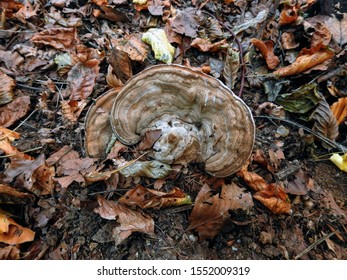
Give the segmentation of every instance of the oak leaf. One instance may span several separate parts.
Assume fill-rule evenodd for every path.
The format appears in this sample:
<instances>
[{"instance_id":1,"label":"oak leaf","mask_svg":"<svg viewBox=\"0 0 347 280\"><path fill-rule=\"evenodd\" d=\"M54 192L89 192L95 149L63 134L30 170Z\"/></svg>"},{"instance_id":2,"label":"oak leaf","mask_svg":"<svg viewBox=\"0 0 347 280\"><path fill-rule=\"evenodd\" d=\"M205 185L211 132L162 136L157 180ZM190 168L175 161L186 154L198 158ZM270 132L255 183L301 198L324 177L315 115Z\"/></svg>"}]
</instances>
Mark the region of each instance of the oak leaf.
<instances>
[{"instance_id":1,"label":"oak leaf","mask_svg":"<svg viewBox=\"0 0 347 280\"><path fill-rule=\"evenodd\" d=\"M141 211L135 211L129 208L114 201L105 200L104 198L98 197L99 208L96 208L94 211L99 214L103 218L109 220L115 220L120 224L113 229L113 236L115 240L115 244L118 245L128 237L134 232L142 232L152 237L155 237L154 230L154 222L152 218Z\"/></svg>"},{"instance_id":2,"label":"oak leaf","mask_svg":"<svg viewBox=\"0 0 347 280\"><path fill-rule=\"evenodd\" d=\"M269 40L264 42L260 40L253 38L250 41L261 53L265 60L269 69L274 69L278 66L279 62L280 62L278 57L274 54L274 45L273 41Z\"/></svg>"},{"instance_id":3,"label":"oak leaf","mask_svg":"<svg viewBox=\"0 0 347 280\"><path fill-rule=\"evenodd\" d=\"M253 207L253 202L250 193L245 193L243 188L241 188L234 183L229 184L231 185L223 185L220 194L213 194L213 192L207 184L204 184L196 198L194 207L189 218L190 222L189 230L193 229L198 232L199 238L200 241L214 238L221 230L225 221L230 217L229 210L242 209L246 211Z\"/></svg>"},{"instance_id":4,"label":"oak leaf","mask_svg":"<svg viewBox=\"0 0 347 280\"><path fill-rule=\"evenodd\" d=\"M175 188L171 191L167 193L151 189L148 189L138 184L135 188L130 190L121 197L118 201L120 204L124 204L128 206L138 206L143 209L152 208L161 208L173 206L177 206L187 204L192 204L191 198L178 188Z\"/></svg>"}]
</instances>

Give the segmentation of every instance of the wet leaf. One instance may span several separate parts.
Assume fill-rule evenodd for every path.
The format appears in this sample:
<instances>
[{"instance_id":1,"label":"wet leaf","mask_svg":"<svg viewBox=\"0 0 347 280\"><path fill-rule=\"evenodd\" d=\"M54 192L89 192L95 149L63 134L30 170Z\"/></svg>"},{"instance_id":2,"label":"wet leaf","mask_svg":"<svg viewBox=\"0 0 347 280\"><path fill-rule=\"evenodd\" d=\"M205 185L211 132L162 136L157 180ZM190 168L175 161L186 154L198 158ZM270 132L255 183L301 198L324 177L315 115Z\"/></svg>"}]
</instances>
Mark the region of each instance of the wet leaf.
<instances>
[{"instance_id":1,"label":"wet leaf","mask_svg":"<svg viewBox=\"0 0 347 280\"><path fill-rule=\"evenodd\" d=\"M79 42L75 28L50 28L52 29L47 29L38 33L34 34L34 35L31 39L31 41L37 44L49 45L50 46L59 50L65 51L73 49Z\"/></svg>"},{"instance_id":2,"label":"wet leaf","mask_svg":"<svg viewBox=\"0 0 347 280\"><path fill-rule=\"evenodd\" d=\"M117 202L106 200L101 197L98 197L99 208L93 210L103 218L109 220L115 220L120 224L113 229L113 236L115 240L115 244L118 245L128 237L134 232L141 232L147 234L152 237L155 237L154 230L154 223L153 219L149 216L140 211L135 211L130 209L126 206L118 204Z\"/></svg>"},{"instance_id":3,"label":"wet leaf","mask_svg":"<svg viewBox=\"0 0 347 280\"><path fill-rule=\"evenodd\" d=\"M129 166L128 166L124 168L119 171L123 176L128 177L142 176L152 178L163 178L169 175L172 169L171 169L170 165L154 160L152 161L137 161Z\"/></svg>"},{"instance_id":4,"label":"wet leaf","mask_svg":"<svg viewBox=\"0 0 347 280\"><path fill-rule=\"evenodd\" d=\"M340 125L347 117L347 97L342 97L344 98L339 98L338 101L334 102L330 107L330 109L332 113L335 117L337 121L337 124Z\"/></svg>"},{"instance_id":5,"label":"wet leaf","mask_svg":"<svg viewBox=\"0 0 347 280\"><path fill-rule=\"evenodd\" d=\"M347 153L346 153L343 155L342 156L336 153L334 153L330 158L331 161L341 170L345 172L347 172Z\"/></svg>"},{"instance_id":6,"label":"wet leaf","mask_svg":"<svg viewBox=\"0 0 347 280\"><path fill-rule=\"evenodd\" d=\"M335 117L332 113L328 104L324 98L319 102L319 103L315 110L310 117L310 119L315 121L312 130L334 141L339 134L338 126L337 121Z\"/></svg>"},{"instance_id":7,"label":"wet leaf","mask_svg":"<svg viewBox=\"0 0 347 280\"><path fill-rule=\"evenodd\" d=\"M0 211L0 242L2 242L6 244L14 245L32 241L33 240L35 236L35 232L34 232L27 228L23 227L18 224L12 219L7 216Z\"/></svg>"},{"instance_id":8,"label":"wet leaf","mask_svg":"<svg viewBox=\"0 0 347 280\"><path fill-rule=\"evenodd\" d=\"M288 196L284 191L282 187L276 184L269 184L265 189L261 190L253 195L253 197L259 201L270 210L274 213L277 214L291 214L291 211L292 213L290 201Z\"/></svg>"},{"instance_id":9,"label":"wet leaf","mask_svg":"<svg viewBox=\"0 0 347 280\"><path fill-rule=\"evenodd\" d=\"M0 78L1 82L0 87L0 105L2 105L10 102L13 100L14 96L15 81L10 77L4 73L0 70ZM1 116L0 118L1 120Z\"/></svg>"},{"instance_id":10,"label":"wet leaf","mask_svg":"<svg viewBox=\"0 0 347 280\"><path fill-rule=\"evenodd\" d=\"M225 83L229 89L234 89L235 83L238 77L238 73L240 69L240 62L239 51L234 49L230 46L231 47L228 47L227 55L225 59L223 72L223 76L225 80Z\"/></svg>"},{"instance_id":11,"label":"wet leaf","mask_svg":"<svg viewBox=\"0 0 347 280\"><path fill-rule=\"evenodd\" d=\"M289 93L282 94L276 98L276 102L284 107L286 111L300 114L304 114L315 108L322 98L318 93L316 89L317 85L312 83L313 84L308 84L304 85L297 89Z\"/></svg>"},{"instance_id":12,"label":"wet leaf","mask_svg":"<svg viewBox=\"0 0 347 280\"><path fill-rule=\"evenodd\" d=\"M142 35L142 40L148 44L150 44L155 55L155 58L159 60L168 64L172 63L175 50L175 49L169 42L163 29L153 28L152 28Z\"/></svg>"},{"instance_id":13,"label":"wet leaf","mask_svg":"<svg viewBox=\"0 0 347 280\"><path fill-rule=\"evenodd\" d=\"M124 204L128 206L138 206L143 209L152 208L161 208L174 206L178 206L192 203L191 198L181 190L179 188L175 188L171 191L167 193L151 189L148 189L138 184L135 188L130 190L117 201L121 204Z\"/></svg>"},{"instance_id":14,"label":"wet leaf","mask_svg":"<svg viewBox=\"0 0 347 280\"><path fill-rule=\"evenodd\" d=\"M334 53L332 51L328 50L322 50L314 53L313 54L309 53L305 54L305 52L297 57L295 61L290 65L282 68L280 68L273 72L273 74L277 76L282 77L300 74L301 73L316 66L333 57Z\"/></svg>"},{"instance_id":15,"label":"wet leaf","mask_svg":"<svg viewBox=\"0 0 347 280\"><path fill-rule=\"evenodd\" d=\"M278 66L279 62L280 62L278 57L274 55L274 48L273 50L274 45L273 41L269 40L264 42L260 40L253 38L252 37L251 42L259 51L260 51L266 62L269 69L274 69Z\"/></svg>"},{"instance_id":16,"label":"wet leaf","mask_svg":"<svg viewBox=\"0 0 347 280\"><path fill-rule=\"evenodd\" d=\"M234 182L229 185L223 185L220 194L213 194L213 192L207 184L204 184L197 196L193 210L189 218L190 222L189 230L193 229L198 232L200 241L207 239L212 239L219 233L223 226L224 222L228 219L230 215L228 211L231 210L242 209L246 211L251 209L253 206L253 202L250 193L246 193L244 189L239 187Z\"/></svg>"},{"instance_id":17,"label":"wet leaf","mask_svg":"<svg viewBox=\"0 0 347 280\"><path fill-rule=\"evenodd\" d=\"M29 96L21 96L23 97L18 97L11 102L5 105L0 107L0 126L4 127L8 127L10 126L20 119L26 115L30 108L30 100Z\"/></svg>"}]
</instances>

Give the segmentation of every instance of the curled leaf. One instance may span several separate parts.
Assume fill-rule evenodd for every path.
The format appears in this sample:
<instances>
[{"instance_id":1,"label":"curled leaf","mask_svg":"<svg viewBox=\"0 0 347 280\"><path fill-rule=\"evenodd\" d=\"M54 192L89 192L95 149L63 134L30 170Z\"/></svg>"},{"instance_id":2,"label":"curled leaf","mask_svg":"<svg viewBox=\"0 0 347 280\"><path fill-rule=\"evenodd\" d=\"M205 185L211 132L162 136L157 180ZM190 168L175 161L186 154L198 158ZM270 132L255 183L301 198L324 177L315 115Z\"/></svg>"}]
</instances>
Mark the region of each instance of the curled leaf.
<instances>
[{"instance_id":1,"label":"curled leaf","mask_svg":"<svg viewBox=\"0 0 347 280\"><path fill-rule=\"evenodd\" d=\"M293 6L285 4L280 14L279 23L279 25L283 26L284 25L288 25L296 22L299 16L298 11L299 13L299 6L297 5L293 5Z\"/></svg>"},{"instance_id":2,"label":"curled leaf","mask_svg":"<svg viewBox=\"0 0 347 280\"><path fill-rule=\"evenodd\" d=\"M253 38L252 37L251 42L259 51L260 51L266 62L269 69L274 69L278 66L279 62L280 62L278 57L274 55L274 45L273 41L269 40L264 42L260 40Z\"/></svg>"},{"instance_id":3,"label":"curled leaf","mask_svg":"<svg viewBox=\"0 0 347 280\"><path fill-rule=\"evenodd\" d=\"M338 125L342 123L347 117L347 97L343 97L345 98L339 98L338 101L337 101L330 106L330 109L332 113L335 117Z\"/></svg>"},{"instance_id":4,"label":"curled leaf","mask_svg":"<svg viewBox=\"0 0 347 280\"><path fill-rule=\"evenodd\" d=\"M187 204L191 204L192 202L190 196L186 195L183 191L178 188L174 188L173 190L168 193L163 192L151 189L147 189L140 185L130 190L119 199L118 202L129 206L138 206L143 209L152 208L160 208L173 206L177 206Z\"/></svg>"},{"instance_id":5,"label":"curled leaf","mask_svg":"<svg viewBox=\"0 0 347 280\"><path fill-rule=\"evenodd\" d=\"M192 41L191 46L194 47L203 52L217 52L226 47L227 43L226 44L226 39L213 43L208 39L202 38L196 38Z\"/></svg>"},{"instance_id":6,"label":"curled leaf","mask_svg":"<svg viewBox=\"0 0 347 280\"><path fill-rule=\"evenodd\" d=\"M142 39L147 44L151 45L153 52L154 50L155 58L157 59L168 64L172 63L175 50L175 49L169 42L163 29L154 28L150 28L147 32L143 34Z\"/></svg>"},{"instance_id":7,"label":"curled leaf","mask_svg":"<svg viewBox=\"0 0 347 280\"><path fill-rule=\"evenodd\" d=\"M30 108L30 97L28 96L23 96L17 98L11 102L1 107L0 108L0 126L4 127L8 127L15 123L17 121L26 115Z\"/></svg>"}]
</instances>

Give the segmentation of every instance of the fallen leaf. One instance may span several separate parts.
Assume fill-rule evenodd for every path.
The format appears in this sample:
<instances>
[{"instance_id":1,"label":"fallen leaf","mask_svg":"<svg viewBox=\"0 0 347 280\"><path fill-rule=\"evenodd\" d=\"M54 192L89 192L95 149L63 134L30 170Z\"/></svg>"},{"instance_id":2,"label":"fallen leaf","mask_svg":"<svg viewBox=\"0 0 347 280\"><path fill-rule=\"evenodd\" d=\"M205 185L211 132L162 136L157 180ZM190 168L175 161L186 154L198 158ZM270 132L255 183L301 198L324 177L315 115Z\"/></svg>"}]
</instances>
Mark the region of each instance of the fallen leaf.
<instances>
[{"instance_id":1,"label":"fallen leaf","mask_svg":"<svg viewBox=\"0 0 347 280\"><path fill-rule=\"evenodd\" d=\"M315 48L318 46L324 46L324 47L328 46L328 45L331 40L332 35L331 34L329 30L324 23L318 22L314 25L315 31L312 35L310 44L310 48Z\"/></svg>"},{"instance_id":2,"label":"fallen leaf","mask_svg":"<svg viewBox=\"0 0 347 280\"><path fill-rule=\"evenodd\" d=\"M334 56L333 52L327 49L325 50L318 51L312 54L300 54L292 64L282 68L280 68L273 72L273 74L277 76L282 77L300 74L301 73L315 66L320 64Z\"/></svg>"},{"instance_id":3,"label":"fallen leaf","mask_svg":"<svg viewBox=\"0 0 347 280\"><path fill-rule=\"evenodd\" d=\"M152 130L146 131L146 132L138 146L138 150L141 151L143 151L152 148L155 142L159 139L162 134L162 133L161 129L154 129Z\"/></svg>"},{"instance_id":4,"label":"fallen leaf","mask_svg":"<svg viewBox=\"0 0 347 280\"><path fill-rule=\"evenodd\" d=\"M155 58L157 59L168 64L172 63L175 50L175 49L169 42L163 29L153 28L152 28L142 35L142 40L146 43L151 45L153 52L154 50Z\"/></svg>"},{"instance_id":5,"label":"fallen leaf","mask_svg":"<svg viewBox=\"0 0 347 280\"><path fill-rule=\"evenodd\" d=\"M326 26L327 26L336 42L341 46L342 46L347 43L347 28L346 30L347 22L347 13L343 13L342 16L344 17L340 20L338 20L334 15L326 20L325 21Z\"/></svg>"},{"instance_id":6,"label":"fallen leaf","mask_svg":"<svg viewBox=\"0 0 347 280\"><path fill-rule=\"evenodd\" d=\"M68 81L68 87L66 91L66 96L70 96L70 101L76 100L78 101L86 99L92 92L96 83L96 79L99 73L99 60L93 59L84 64L78 63L72 67L68 74L67 83Z\"/></svg>"},{"instance_id":7,"label":"fallen leaf","mask_svg":"<svg viewBox=\"0 0 347 280\"><path fill-rule=\"evenodd\" d=\"M197 30L199 26L198 17L198 10L194 8L190 7L182 10L178 10L176 16L174 16L171 20L170 18L172 29L176 32L183 35L194 38L197 37Z\"/></svg>"},{"instance_id":8,"label":"fallen leaf","mask_svg":"<svg viewBox=\"0 0 347 280\"><path fill-rule=\"evenodd\" d=\"M30 194L22 192L21 192L10 186L2 184L0 184L0 195L1 193L0 199L0 203L7 204L26 204L34 201L34 196Z\"/></svg>"},{"instance_id":9,"label":"fallen leaf","mask_svg":"<svg viewBox=\"0 0 347 280\"><path fill-rule=\"evenodd\" d=\"M112 67L112 70L118 79L120 79L123 84L129 79L132 77L132 67L131 62L128 55L125 51L119 50L115 48L115 49L112 50L109 58L109 62Z\"/></svg>"},{"instance_id":10,"label":"fallen leaf","mask_svg":"<svg viewBox=\"0 0 347 280\"><path fill-rule=\"evenodd\" d=\"M131 164L131 165L121 169L119 171L123 176L128 177L142 176L150 178L163 178L169 175L172 170L170 166L170 165L154 160L150 161L137 161ZM122 168L122 165L118 166Z\"/></svg>"},{"instance_id":11,"label":"fallen leaf","mask_svg":"<svg viewBox=\"0 0 347 280\"><path fill-rule=\"evenodd\" d=\"M338 125L337 121L335 117L331 111L329 106L324 97L319 103L318 105L310 117L310 119L315 121L312 130L334 141L337 137L339 134Z\"/></svg>"},{"instance_id":12,"label":"fallen leaf","mask_svg":"<svg viewBox=\"0 0 347 280\"><path fill-rule=\"evenodd\" d=\"M123 196L119 198L118 202L125 205L130 206L138 206L143 209L152 208L161 208L173 206L178 206L192 203L191 198L181 190L179 188L175 188L168 193L163 192L151 189L148 189L138 184L135 188L128 191Z\"/></svg>"},{"instance_id":13,"label":"fallen leaf","mask_svg":"<svg viewBox=\"0 0 347 280\"><path fill-rule=\"evenodd\" d=\"M46 163L48 166L52 166L56 164L72 158L75 159L79 157L77 152L72 149L72 147L65 145L56 152L51 155L46 159Z\"/></svg>"},{"instance_id":14,"label":"fallen leaf","mask_svg":"<svg viewBox=\"0 0 347 280\"><path fill-rule=\"evenodd\" d=\"M259 191L252 196L259 201L270 210L274 213L277 214L291 214L292 211L290 201L288 196L284 191L282 187L276 184L270 184L264 189Z\"/></svg>"},{"instance_id":15,"label":"fallen leaf","mask_svg":"<svg viewBox=\"0 0 347 280\"><path fill-rule=\"evenodd\" d=\"M298 47L299 47L300 43L298 43L295 41L295 37L293 33L285 32L283 32L281 36L281 41L283 48L283 49L288 50L294 49Z\"/></svg>"},{"instance_id":16,"label":"fallen leaf","mask_svg":"<svg viewBox=\"0 0 347 280\"><path fill-rule=\"evenodd\" d=\"M0 78L1 82L0 87L0 105L2 105L10 102L13 100L14 96L15 80L10 77L4 73L0 70ZM1 120L1 115L0 118Z\"/></svg>"},{"instance_id":17,"label":"fallen leaf","mask_svg":"<svg viewBox=\"0 0 347 280\"><path fill-rule=\"evenodd\" d=\"M342 156L336 153L334 153L330 158L331 161L341 170L345 172L347 172L347 153L346 153L343 155Z\"/></svg>"},{"instance_id":18,"label":"fallen leaf","mask_svg":"<svg viewBox=\"0 0 347 280\"><path fill-rule=\"evenodd\" d=\"M79 42L75 28L50 28L52 29L47 29L35 34L34 35L31 39L31 41L37 44L49 45L50 46L59 50L65 51L72 50Z\"/></svg>"},{"instance_id":19,"label":"fallen leaf","mask_svg":"<svg viewBox=\"0 0 347 280\"><path fill-rule=\"evenodd\" d=\"M306 172L305 172L301 169L299 169L299 170L294 176L293 180L288 181L288 182L285 186L285 192L290 194L299 195L303 195L307 194L309 189L308 187L311 179Z\"/></svg>"},{"instance_id":20,"label":"fallen leaf","mask_svg":"<svg viewBox=\"0 0 347 280\"><path fill-rule=\"evenodd\" d=\"M256 113L259 114L264 114L277 117L283 119L285 118L285 111L283 106L277 105L271 102L263 102L265 103L261 103L256 110Z\"/></svg>"},{"instance_id":21,"label":"fallen leaf","mask_svg":"<svg viewBox=\"0 0 347 280\"><path fill-rule=\"evenodd\" d=\"M129 21L128 17L122 12L118 11L110 6L108 5L102 5L100 6L101 12L99 16L101 18L103 18L113 22L122 22Z\"/></svg>"},{"instance_id":22,"label":"fallen leaf","mask_svg":"<svg viewBox=\"0 0 347 280\"><path fill-rule=\"evenodd\" d=\"M23 23L24 23L28 22L26 20L31 18L35 16L37 16L37 14L40 8L42 8L42 7L41 3L37 2L34 2L32 5L31 2L29 0L25 0L24 2L24 6L19 9L14 15L17 19Z\"/></svg>"},{"instance_id":23,"label":"fallen leaf","mask_svg":"<svg viewBox=\"0 0 347 280\"><path fill-rule=\"evenodd\" d=\"M20 250L15 246L7 246L3 248L0 248L0 260L19 260L20 258Z\"/></svg>"},{"instance_id":24,"label":"fallen leaf","mask_svg":"<svg viewBox=\"0 0 347 280\"><path fill-rule=\"evenodd\" d=\"M226 48L227 44L226 39L224 39L218 42L213 43L208 39L200 38L196 38L192 41L191 46L192 47L194 47L203 52L217 52L224 48Z\"/></svg>"},{"instance_id":25,"label":"fallen leaf","mask_svg":"<svg viewBox=\"0 0 347 280\"><path fill-rule=\"evenodd\" d=\"M279 64L279 59L274 53L274 45L273 41L269 40L264 42L260 40L253 38L250 41L261 53L265 60L269 69L275 69Z\"/></svg>"},{"instance_id":26,"label":"fallen leaf","mask_svg":"<svg viewBox=\"0 0 347 280\"><path fill-rule=\"evenodd\" d=\"M142 35L137 33L134 33L127 35L123 38L116 40L114 45L116 45L118 49L127 53L129 57L132 61L138 61L142 62L147 58L149 49L147 45L142 41Z\"/></svg>"},{"instance_id":27,"label":"fallen leaf","mask_svg":"<svg viewBox=\"0 0 347 280\"><path fill-rule=\"evenodd\" d=\"M189 218L190 224L188 231L193 229L198 232L200 242L206 239L213 239L221 230L225 221L229 218L230 215L228 211L237 209L250 210L253 206L253 202L250 193L246 193L244 189L239 187L234 182L229 185L223 185L220 194L214 194L208 185L204 184L196 198L193 210Z\"/></svg>"},{"instance_id":28,"label":"fallen leaf","mask_svg":"<svg viewBox=\"0 0 347 280\"><path fill-rule=\"evenodd\" d=\"M289 5L285 4L280 14L279 21L279 26L288 25L296 22L299 16L299 7L296 3L296 5Z\"/></svg>"},{"instance_id":29,"label":"fallen leaf","mask_svg":"<svg viewBox=\"0 0 347 280\"><path fill-rule=\"evenodd\" d=\"M107 5L108 4L108 0L92 0L93 3L99 6L103 5Z\"/></svg>"},{"instance_id":30,"label":"fallen leaf","mask_svg":"<svg viewBox=\"0 0 347 280\"><path fill-rule=\"evenodd\" d=\"M23 227L18 224L12 219L7 216L0 211L0 242L6 243L7 244L14 245L32 241L33 240L35 236L35 232L34 232L27 228Z\"/></svg>"},{"instance_id":31,"label":"fallen leaf","mask_svg":"<svg viewBox=\"0 0 347 280\"><path fill-rule=\"evenodd\" d=\"M142 212L130 209L126 206L118 204L117 202L111 201L106 200L101 197L98 197L99 208L93 210L103 218L109 220L115 220L120 224L113 229L113 233L115 241L115 245L118 245L128 237L134 232L142 232L152 237L155 237L154 230L154 222L152 218Z\"/></svg>"},{"instance_id":32,"label":"fallen leaf","mask_svg":"<svg viewBox=\"0 0 347 280\"><path fill-rule=\"evenodd\" d=\"M255 191L259 191L267 188L267 184L263 177L253 172L250 172L248 171L246 166L236 173L236 175L240 177L245 181L247 185Z\"/></svg>"},{"instance_id":33,"label":"fallen leaf","mask_svg":"<svg viewBox=\"0 0 347 280\"><path fill-rule=\"evenodd\" d=\"M151 0L148 6L148 11L154 16L162 16L164 12L163 11L164 7L163 2L165 1L159 0Z\"/></svg>"},{"instance_id":34,"label":"fallen leaf","mask_svg":"<svg viewBox=\"0 0 347 280\"><path fill-rule=\"evenodd\" d=\"M229 89L234 89L235 84L238 77L238 75L240 68L240 56L239 58L240 53L239 50L236 50L229 46L228 48L226 57L224 63L223 76L225 80L225 83Z\"/></svg>"},{"instance_id":35,"label":"fallen leaf","mask_svg":"<svg viewBox=\"0 0 347 280\"><path fill-rule=\"evenodd\" d=\"M0 107L0 126L4 127L8 127L10 126L20 119L26 115L30 108L30 100L29 96L21 96L23 97L18 97L9 103L5 105Z\"/></svg>"},{"instance_id":36,"label":"fallen leaf","mask_svg":"<svg viewBox=\"0 0 347 280\"><path fill-rule=\"evenodd\" d=\"M339 98L338 101L334 102L330 107L330 109L332 113L335 117L337 121L337 124L340 125L347 117L347 97L342 97L344 98Z\"/></svg>"},{"instance_id":37,"label":"fallen leaf","mask_svg":"<svg viewBox=\"0 0 347 280\"><path fill-rule=\"evenodd\" d=\"M235 26L233 30L234 34L237 35L241 32L253 27L253 28L257 28L257 27L260 23L264 22L267 17L269 13L269 11L268 9L264 9L257 14L256 17L247 21L242 23L242 24Z\"/></svg>"}]
</instances>

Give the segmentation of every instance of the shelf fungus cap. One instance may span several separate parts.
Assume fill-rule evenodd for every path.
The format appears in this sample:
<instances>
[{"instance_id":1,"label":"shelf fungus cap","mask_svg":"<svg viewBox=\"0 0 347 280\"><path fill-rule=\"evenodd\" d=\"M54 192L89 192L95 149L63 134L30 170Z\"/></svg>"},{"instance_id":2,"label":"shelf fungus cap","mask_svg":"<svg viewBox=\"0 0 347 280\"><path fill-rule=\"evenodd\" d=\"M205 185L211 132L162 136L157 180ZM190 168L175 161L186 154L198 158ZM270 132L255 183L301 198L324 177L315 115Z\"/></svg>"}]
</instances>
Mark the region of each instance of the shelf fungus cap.
<instances>
[{"instance_id":1,"label":"shelf fungus cap","mask_svg":"<svg viewBox=\"0 0 347 280\"><path fill-rule=\"evenodd\" d=\"M204 162L206 172L217 177L226 177L240 170L251 154L254 142L255 130L254 122L250 111L245 103L218 80L201 72L180 65L160 65L148 68L130 79L122 89L114 98L114 102L110 114L110 122L112 129L116 136L123 144L130 145L138 143L149 130L161 131L161 135L151 148L150 156L159 161L171 164L187 164L191 162Z\"/></svg>"}]
</instances>

